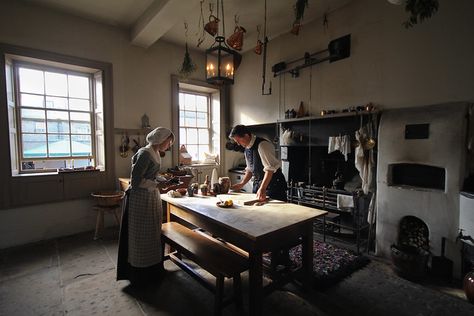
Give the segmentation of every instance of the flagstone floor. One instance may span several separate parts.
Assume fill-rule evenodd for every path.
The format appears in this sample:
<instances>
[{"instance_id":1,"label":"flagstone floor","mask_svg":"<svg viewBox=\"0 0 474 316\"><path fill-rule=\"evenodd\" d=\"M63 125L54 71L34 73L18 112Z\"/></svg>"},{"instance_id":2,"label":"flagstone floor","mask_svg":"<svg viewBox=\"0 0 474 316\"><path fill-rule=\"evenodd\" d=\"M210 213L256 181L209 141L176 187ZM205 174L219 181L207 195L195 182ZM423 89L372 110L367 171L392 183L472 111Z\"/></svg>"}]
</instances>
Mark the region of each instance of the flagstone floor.
<instances>
[{"instance_id":1,"label":"flagstone floor","mask_svg":"<svg viewBox=\"0 0 474 316\"><path fill-rule=\"evenodd\" d=\"M0 250L0 315L177 315L212 315L213 296L172 263L166 262L167 273L161 284L140 290L133 290L126 281L115 282L115 275L117 248L117 231L109 229L102 240L92 241L93 232L86 233L15 248ZM372 257L371 263L339 283L323 291L311 291L303 294L296 286L290 284L266 297L264 303L264 315L447 315L474 315L474 305L467 302L461 290L454 288L427 287L404 280L393 274L389 263ZM224 309L224 315L241 315L232 305ZM247 275L243 274L243 291L247 289ZM244 301L244 311L248 307Z\"/></svg>"}]
</instances>

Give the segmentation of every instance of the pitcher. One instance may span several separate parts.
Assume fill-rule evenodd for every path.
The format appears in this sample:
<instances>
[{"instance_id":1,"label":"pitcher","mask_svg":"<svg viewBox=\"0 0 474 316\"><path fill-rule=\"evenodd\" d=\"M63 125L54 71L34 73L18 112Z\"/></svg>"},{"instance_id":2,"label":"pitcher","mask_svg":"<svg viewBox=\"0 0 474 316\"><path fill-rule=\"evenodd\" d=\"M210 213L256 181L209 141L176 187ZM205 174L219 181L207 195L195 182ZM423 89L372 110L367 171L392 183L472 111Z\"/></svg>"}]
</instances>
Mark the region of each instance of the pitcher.
<instances>
[{"instance_id":1,"label":"pitcher","mask_svg":"<svg viewBox=\"0 0 474 316\"><path fill-rule=\"evenodd\" d=\"M210 35L214 37L218 32L218 24L220 20L216 17L214 15L210 15L209 17L209 21L204 27L205 31L209 33Z\"/></svg>"},{"instance_id":2,"label":"pitcher","mask_svg":"<svg viewBox=\"0 0 474 316\"><path fill-rule=\"evenodd\" d=\"M236 50L241 50L243 45L243 36L246 31L243 27L236 25L234 31L234 32L227 40L227 44L231 47Z\"/></svg>"}]
</instances>

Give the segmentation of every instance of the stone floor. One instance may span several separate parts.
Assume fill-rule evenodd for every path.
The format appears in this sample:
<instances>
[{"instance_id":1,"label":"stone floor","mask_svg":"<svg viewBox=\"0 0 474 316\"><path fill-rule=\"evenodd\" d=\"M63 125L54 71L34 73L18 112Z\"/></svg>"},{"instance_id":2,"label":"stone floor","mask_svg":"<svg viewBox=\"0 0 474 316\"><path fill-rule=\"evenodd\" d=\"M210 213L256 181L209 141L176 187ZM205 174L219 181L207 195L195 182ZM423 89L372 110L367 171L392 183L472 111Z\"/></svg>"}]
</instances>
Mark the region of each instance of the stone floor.
<instances>
[{"instance_id":1,"label":"stone floor","mask_svg":"<svg viewBox=\"0 0 474 316\"><path fill-rule=\"evenodd\" d=\"M25 246L0 251L0 315L154 315L212 315L213 296L190 277L170 262L166 263L167 273L162 283L142 290L135 290L125 281L115 282L115 268L117 252L116 230L108 230L102 240L93 241L91 232ZM388 264L373 257L371 263L336 285L323 291L314 291L303 293L295 286L290 284L266 297L264 303L264 315L428 315L474 315L474 305L467 302L461 290L454 288L431 288L410 282L395 276ZM224 309L224 315L238 315L243 314L230 305ZM243 280L244 292L247 287L247 277L244 273ZM247 310L246 301L243 310Z\"/></svg>"}]
</instances>

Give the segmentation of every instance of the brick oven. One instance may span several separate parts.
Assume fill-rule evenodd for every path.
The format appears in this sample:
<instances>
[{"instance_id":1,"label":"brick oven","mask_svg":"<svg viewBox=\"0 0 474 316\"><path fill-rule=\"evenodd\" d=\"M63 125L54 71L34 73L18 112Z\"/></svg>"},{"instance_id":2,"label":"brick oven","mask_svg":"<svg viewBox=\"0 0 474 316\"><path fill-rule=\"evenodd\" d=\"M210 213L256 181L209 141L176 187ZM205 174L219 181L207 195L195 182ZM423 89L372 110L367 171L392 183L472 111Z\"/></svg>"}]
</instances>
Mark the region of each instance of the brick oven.
<instances>
[{"instance_id":1,"label":"brick oven","mask_svg":"<svg viewBox=\"0 0 474 316\"><path fill-rule=\"evenodd\" d=\"M428 244L423 245L433 256L441 255L441 240L446 237L446 257L455 262L455 271L459 277L460 264L459 245L456 244L456 238L459 232L459 218L460 212L459 197L463 181L467 174L466 159L467 153L468 114L473 105L466 103L451 103L422 107L390 110L383 113L380 123L378 139L377 188L376 251L377 255L391 258L391 247L407 236L400 236L400 228L407 218L422 226L426 225Z\"/></svg>"}]
</instances>

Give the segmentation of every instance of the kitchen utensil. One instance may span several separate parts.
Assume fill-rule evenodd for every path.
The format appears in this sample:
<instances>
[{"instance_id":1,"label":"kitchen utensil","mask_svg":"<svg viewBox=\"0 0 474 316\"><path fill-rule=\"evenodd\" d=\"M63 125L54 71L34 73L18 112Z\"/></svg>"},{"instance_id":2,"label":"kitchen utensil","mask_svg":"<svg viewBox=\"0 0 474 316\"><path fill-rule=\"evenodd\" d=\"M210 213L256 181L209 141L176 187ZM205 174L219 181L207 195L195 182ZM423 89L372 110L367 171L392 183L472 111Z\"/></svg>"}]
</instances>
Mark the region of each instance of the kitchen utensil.
<instances>
[{"instance_id":1,"label":"kitchen utensil","mask_svg":"<svg viewBox=\"0 0 474 316\"><path fill-rule=\"evenodd\" d=\"M214 15L210 15L209 18L209 22L205 24L204 29L207 32L212 36L214 37L217 34L218 30L218 23L220 20L216 17Z\"/></svg>"},{"instance_id":2,"label":"kitchen utensil","mask_svg":"<svg viewBox=\"0 0 474 316\"><path fill-rule=\"evenodd\" d=\"M229 36L227 40L227 44L231 47L236 50L241 50L243 45L243 36L246 31L243 27L236 25L233 34Z\"/></svg>"},{"instance_id":3,"label":"kitchen utensil","mask_svg":"<svg viewBox=\"0 0 474 316\"><path fill-rule=\"evenodd\" d=\"M431 271L433 275L440 277L449 279L452 277L453 265L453 261L445 257L445 246L446 238L442 236L441 252L441 256L433 256L432 259L432 264Z\"/></svg>"}]
</instances>

